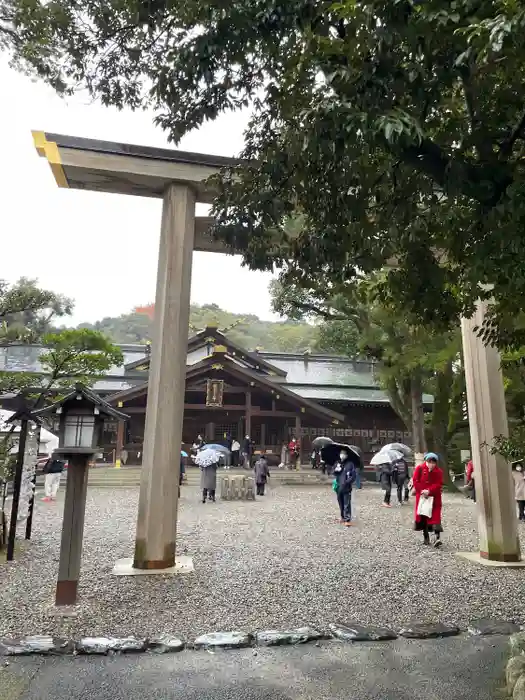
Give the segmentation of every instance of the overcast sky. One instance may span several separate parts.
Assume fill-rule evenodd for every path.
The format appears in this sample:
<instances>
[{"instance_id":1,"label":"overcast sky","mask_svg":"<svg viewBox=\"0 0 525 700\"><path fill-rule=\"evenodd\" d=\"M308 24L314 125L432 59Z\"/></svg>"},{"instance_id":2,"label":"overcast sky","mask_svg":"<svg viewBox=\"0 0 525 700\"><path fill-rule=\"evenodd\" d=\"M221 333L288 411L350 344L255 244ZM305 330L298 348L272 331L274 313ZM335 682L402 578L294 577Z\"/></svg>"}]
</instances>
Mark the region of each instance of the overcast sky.
<instances>
[{"instance_id":1,"label":"overcast sky","mask_svg":"<svg viewBox=\"0 0 525 700\"><path fill-rule=\"evenodd\" d=\"M63 101L47 87L11 70L4 59L0 57L0 83L2 90L2 158L0 164L0 234L1 238L0 279L14 281L21 276L39 279L41 286L71 296L76 302L73 322L91 321L128 312L134 307L154 301L161 204L160 200L72 190L58 189L46 160L38 157L33 145L31 129L92 138L163 147L168 145L162 132L153 125L151 115L146 113L119 112L79 98ZM270 276L241 268L240 258L208 253L194 253L192 287L192 301L200 304L213 302L232 312L256 314L263 318L272 318L267 288ZM233 113L187 136L179 146L184 150L230 156L240 152L246 115Z\"/></svg>"}]
</instances>

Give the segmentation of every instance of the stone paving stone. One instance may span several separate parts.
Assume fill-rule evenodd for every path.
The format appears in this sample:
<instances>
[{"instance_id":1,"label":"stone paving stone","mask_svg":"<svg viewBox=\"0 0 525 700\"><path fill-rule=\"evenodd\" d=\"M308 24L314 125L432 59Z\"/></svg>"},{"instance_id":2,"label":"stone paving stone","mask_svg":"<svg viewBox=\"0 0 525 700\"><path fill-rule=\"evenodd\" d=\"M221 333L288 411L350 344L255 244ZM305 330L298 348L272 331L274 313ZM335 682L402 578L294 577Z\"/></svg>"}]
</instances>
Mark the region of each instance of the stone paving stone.
<instances>
[{"instance_id":1,"label":"stone paving stone","mask_svg":"<svg viewBox=\"0 0 525 700\"><path fill-rule=\"evenodd\" d=\"M258 646L272 646L302 644L311 641L315 641L324 638L323 633L309 627L301 627L296 629L279 631L280 630L266 630L255 633L255 641Z\"/></svg>"},{"instance_id":2,"label":"stone paving stone","mask_svg":"<svg viewBox=\"0 0 525 700\"><path fill-rule=\"evenodd\" d=\"M148 647L152 652L160 654L167 653L176 653L181 651L185 648L185 644L180 638L170 635L162 635L160 636L151 638L148 643Z\"/></svg>"},{"instance_id":3,"label":"stone paving stone","mask_svg":"<svg viewBox=\"0 0 525 700\"><path fill-rule=\"evenodd\" d=\"M511 635L519 632L519 626L510 621L486 618L485 619L475 620L468 625L468 630L471 634L479 636L502 635Z\"/></svg>"},{"instance_id":4,"label":"stone paving stone","mask_svg":"<svg viewBox=\"0 0 525 700\"><path fill-rule=\"evenodd\" d=\"M461 632L458 627L453 625L447 625L439 623L415 623L402 627L399 631L399 635L411 639L428 639L455 636Z\"/></svg>"},{"instance_id":5,"label":"stone paving stone","mask_svg":"<svg viewBox=\"0 0 525 700\"><path fill-rule=\"evenodd\" d=\"M384 627L360 625L352 622L347 623L333 623L328 626L334 637L347 641L357 642L360 641L375 641L392 640L397 638L397 634L391 629Z\"/></svg>"},{"instance_id":6,"label":"stone paving stone","mask_svg":"<svg viewBox=\"0 0 525 700\"><path fill-rule=\"evenodd\" d=\"M250 646L253 640L252 635L241 631L233 631L229 632L215 632L204 634L196 638L192 646L196 649L229 649L242 648Z\"/></svg>"}]
</instances>

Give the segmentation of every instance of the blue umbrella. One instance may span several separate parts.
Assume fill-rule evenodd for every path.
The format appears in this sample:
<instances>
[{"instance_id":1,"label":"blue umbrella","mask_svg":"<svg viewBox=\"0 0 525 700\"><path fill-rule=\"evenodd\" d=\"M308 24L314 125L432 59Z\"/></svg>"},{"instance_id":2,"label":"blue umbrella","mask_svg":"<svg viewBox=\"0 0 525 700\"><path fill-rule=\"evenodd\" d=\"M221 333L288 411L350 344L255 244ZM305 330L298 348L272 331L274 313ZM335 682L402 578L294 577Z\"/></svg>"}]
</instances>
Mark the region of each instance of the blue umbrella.
<instances>
[{"instance_id":1,"label":"blue umbrella","mask_svg":"<svg viewBox=\"0 0 525 700\"><path fill-rule=\"evenodd\" d=\"M204 444L201 449L201 451L204 450L209 449L213 450L222 454L229 455L230 451L226 446L218 444Z\"/></svg>"},{"instance_id":2,"label":"blue umbrella","mask_svg":"<svg viewBox=\"0 0 525 700\"><path fill-rule=\"evenodd\" d=\"M184 457L188 457L187 451L186 453L184 450L181 450L181 456Z\"/></svg>"}]
</instances>

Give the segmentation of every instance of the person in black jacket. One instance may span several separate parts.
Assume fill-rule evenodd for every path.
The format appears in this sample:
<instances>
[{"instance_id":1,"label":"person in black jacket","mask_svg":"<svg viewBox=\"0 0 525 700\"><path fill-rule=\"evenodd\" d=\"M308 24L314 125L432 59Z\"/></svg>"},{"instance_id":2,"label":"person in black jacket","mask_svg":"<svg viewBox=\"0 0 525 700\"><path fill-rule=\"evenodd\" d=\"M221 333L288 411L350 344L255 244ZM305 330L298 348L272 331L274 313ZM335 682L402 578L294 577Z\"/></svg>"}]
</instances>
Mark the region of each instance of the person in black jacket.
<instances>
[{"instance_id":1,"label":"person in black jacket","mask_svg":"<svg viewBox=\"0 0 525 700\"><path fill-rule=\"evenodd\" d=\"M392 472L392 482L396 485L397 491L397 497L399 505L403 505L403 498L405 494L405 500L408 501L407 486L409 479L409 474L408 465L405 459L401 459L393 463Z\"/></svg>"},{"instance_id":2,"label":"person in black jacket","mask_svg":"<svg viewBox=\"0 0 525 700\"><path fill-rule=\"evenodd\" d=\"M350 458L350 456L346 450L342 449L340 453L340 458L333 471L334 479L334 485L340 510L341 518L341 523L347 526L351 526L352 515L351 508L351 502L353 485L356 480L357 472L355 463Z\"/></svg>"},{"instance_id":3,"label":"person in black jacket","mask_svg":"<svg viewBox=\"0 0 525 700\"><path fill-rule=\"evenodd\" d=\"M66 464L64 460L60 459L57 455L53 454L48 460L45 465L43 471L45 475L45 495L42 501L55 501L60 483L61 476Z\"/></svg>"}]
</instances>

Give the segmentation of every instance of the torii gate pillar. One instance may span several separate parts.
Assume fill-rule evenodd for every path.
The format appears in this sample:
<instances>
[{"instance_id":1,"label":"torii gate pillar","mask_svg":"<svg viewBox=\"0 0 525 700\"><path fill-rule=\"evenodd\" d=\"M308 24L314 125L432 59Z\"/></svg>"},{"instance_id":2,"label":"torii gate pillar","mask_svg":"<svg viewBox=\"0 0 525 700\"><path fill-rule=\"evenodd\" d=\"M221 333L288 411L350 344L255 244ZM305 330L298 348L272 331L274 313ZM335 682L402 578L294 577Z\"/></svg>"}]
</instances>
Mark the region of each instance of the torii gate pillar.
<instances>
[{"instance_id":1,"label":"torii gate pillar","mask_svg":"<svg viewBox=\"0 0 525 700\"><path fill-rule=\"evenodd\" d=\"M145 432L136 538L133 567L139 569L166 569L175 565L176 532L180 457L184 403L192 260L195 222L195 193L189 186L172 184L168 186L164 195L158 267L153 337L149 379Z\"/></svg>"},{"instance_id":2,"label":"torii gate pillar","mask_svg":"<svg viewBox=\"0 0 525 700\"><path fill-rule=\"evenodd\" d=\"M162 198L163 206L155 305L154 331L151 356L143 459L134 557L117 563L114 574L127 574L162 572L175 569L176 536L180 457L184 402L192 258L193 250L225 252L224 248L207 235L210 219L195 217L195 202L211 203L216 193L207 181L221 169L238 163L234 159L170 150L118 144L33 131L34 142L39 154L47 158L58 185L62 187Z\"/></svg>"},{"instance_id":3,"label":"torii gate pillar","mask_svg":"<svg viewBox=\"0 0 525 700\"><path fill-rule=\"evenodd\" d=\"M479 554L461 553L466 558L490 565L522 565L517 527L516 506L510 466L502 456L490 452L494 437L508 434L507 416L500 356L497 348L485 345L476 330L482 326L488 302L479 302L473 316L469 319L463 318L461 323L472 456L474 466L479 536Z\"/></svg>"}]
</instances>

